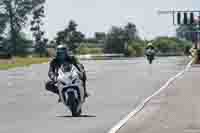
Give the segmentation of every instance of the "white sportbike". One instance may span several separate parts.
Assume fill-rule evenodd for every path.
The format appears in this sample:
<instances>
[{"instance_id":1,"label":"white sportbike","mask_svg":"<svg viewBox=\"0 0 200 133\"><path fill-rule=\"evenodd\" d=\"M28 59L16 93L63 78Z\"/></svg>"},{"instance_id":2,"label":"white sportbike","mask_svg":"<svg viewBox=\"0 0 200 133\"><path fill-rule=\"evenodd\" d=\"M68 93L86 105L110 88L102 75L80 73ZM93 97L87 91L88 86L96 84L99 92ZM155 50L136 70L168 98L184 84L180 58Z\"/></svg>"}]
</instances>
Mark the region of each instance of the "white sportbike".
<instances>
[{"instance_id":1,"label":"white sportbike","mask_svg":"<svg viewBox=\"0 0 200 133\"><path fill-rule=\"evenodd\" d=\"M77 117L81 115L82 111L82 106L85 101L84 94L83 81L81 80L82 74L74 65L70 64L63 64L58 71L58 75L56 85L58 88L60 97L63 104L69 108L71 112L73 117Z\"/></svg>"}]
</instances>

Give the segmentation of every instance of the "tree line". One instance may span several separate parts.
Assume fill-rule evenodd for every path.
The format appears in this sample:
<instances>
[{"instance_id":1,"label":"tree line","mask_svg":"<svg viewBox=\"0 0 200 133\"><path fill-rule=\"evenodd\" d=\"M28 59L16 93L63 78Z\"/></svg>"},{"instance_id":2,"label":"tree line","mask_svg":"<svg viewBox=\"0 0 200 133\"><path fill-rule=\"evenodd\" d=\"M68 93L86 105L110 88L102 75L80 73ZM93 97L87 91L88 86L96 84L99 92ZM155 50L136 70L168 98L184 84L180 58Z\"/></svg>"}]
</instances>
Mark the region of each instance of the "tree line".
<instances>
[{"instance_id":1,"label":"tree line","mask_svg":"<svg viewBox=\"0 0 200 133\"><path fill-rule=\"evenodd\" d=\"M141 39L138 34L139 32L135 24L130 22L123 26L112 26L107 33L103 32L95 32L94 37L88 38L80 31L78 29L78 24L74 20L70 20L67 26L62 30L58 31L55 37L51 40L45 37L45 32L46 32L43 28L44 23L43 20L45 17L45 0L0 0L0 44L13 56L25 56L29 54L28 47L34 47L34 53L41 57L50 55L49 54L46 48L50 46L54 47L60 44L68 45L69 50L77 54L98 53L124 53L125 56L143 56L147 42L153 42L156 47L158 52L163 53L167 53L172 52L177 53L186 52L192 44L184 40L191 40L191 36L185 34L186 30L185 26L180 26L177 30L177 37L158 37L153 40L148 41ZM24 31L27 27L30 27L29 32L31 32L33 39L28 40Z\"/></svg>"}]
</instances>

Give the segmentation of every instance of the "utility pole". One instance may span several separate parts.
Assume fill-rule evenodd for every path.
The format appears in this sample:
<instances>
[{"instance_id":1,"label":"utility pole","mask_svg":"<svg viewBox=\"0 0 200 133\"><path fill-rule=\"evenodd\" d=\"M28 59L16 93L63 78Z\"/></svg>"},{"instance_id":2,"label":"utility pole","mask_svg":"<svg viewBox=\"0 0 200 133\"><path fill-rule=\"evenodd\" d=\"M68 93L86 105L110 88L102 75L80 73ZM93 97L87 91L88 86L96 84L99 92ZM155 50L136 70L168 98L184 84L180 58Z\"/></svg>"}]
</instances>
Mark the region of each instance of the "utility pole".
<instances>
[{"instance_id":1,"label":"utility pole","mask_svg":"<svg viewBox=\"0 0 200 133\"><path fill-rule=\"evenodd\" d=\"M195 38L195 49L199 48L198 47L198 45L200 38L200 34L199 36L200 30L200 10L173 10L163 11L159 10L158 13L160 15L164 14L167 15L172 15L173 25L178 25L193 26L197 28L199 30L195 31L197 30L191 31L187 31L193 33L195 34L192 34L193 38ZM194 18L196 16L198 17L198 21L196 24ZM177 22L176 23L175 18L177 18Z\"/></svg>"}]
</instances>

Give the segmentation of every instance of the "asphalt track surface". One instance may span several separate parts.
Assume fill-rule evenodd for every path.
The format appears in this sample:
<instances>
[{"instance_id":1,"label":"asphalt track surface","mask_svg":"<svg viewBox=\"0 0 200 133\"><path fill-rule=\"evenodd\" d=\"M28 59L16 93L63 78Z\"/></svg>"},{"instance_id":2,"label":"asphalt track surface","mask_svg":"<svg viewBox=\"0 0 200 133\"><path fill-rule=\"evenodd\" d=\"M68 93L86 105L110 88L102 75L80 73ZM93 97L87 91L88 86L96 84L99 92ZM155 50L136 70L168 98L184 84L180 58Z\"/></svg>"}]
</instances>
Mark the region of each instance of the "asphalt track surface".
<instances>
[{"instance_id":1,"label":"asphalt track surface","mask_svg":"<svg viewBox=\"0 0 200 133\"><path fill-rule=\"evenodd\" d=\"M170 78L182 70L189 61L186 57L170 57L162 58L156 58L155 62L151 65L147 64L146 58L141 58L117 60L112 60L82 61L86 68L88 76L88 89L91 95L87 100L83 107L83 115L77 118L73 118L67 108L60 104L57 103L57 96L44 90L44 84L47 79L48 64L34 65L27 68L18 68L7 71L0 71L0 133L53 133L57 132L62 133L106 133L118 122L146 98L151 95L156 91Z\"/></svg>"}]
</instances>

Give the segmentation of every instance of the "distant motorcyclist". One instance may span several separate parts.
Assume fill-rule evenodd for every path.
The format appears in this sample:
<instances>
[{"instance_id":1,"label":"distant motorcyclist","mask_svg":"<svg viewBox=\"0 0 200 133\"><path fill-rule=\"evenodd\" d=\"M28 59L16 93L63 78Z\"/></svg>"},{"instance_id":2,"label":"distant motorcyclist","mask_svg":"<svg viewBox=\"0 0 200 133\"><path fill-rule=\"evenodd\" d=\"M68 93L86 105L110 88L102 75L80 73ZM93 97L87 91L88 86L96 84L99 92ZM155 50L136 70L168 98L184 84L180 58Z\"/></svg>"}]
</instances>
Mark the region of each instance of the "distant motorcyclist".
<instances>
[{"instance_id":1,"label":"distant motorcyclist","mask_svg":"<svg viewBox=\"0 0 200 133\"><path fill-rule=\"evenodd\" d=\"M46 84L46 90L50 91L58 95L59 97L58 102L61 102L58 89L55 85L55 80L58 76L58 70L61 66L62 64L67 63L72 64L82 73L82 77L81 78L83 82L84 92L84 97L88 97L88 94L86 90L86 82L87 78L86 77L86 73L83 65L79 63L75 56L69 54L68 48L64 45L58 45L56 49L56 56L50 63L48 75L50 79Z\"/></svg>"},{"instance_id":2,"label":"distant motorcyclist","mask_svg":"<svg viewBox=\"0 0 200 133\"><path fill-rule=\"evenodd\" d=\"M145 53L150 64L151 64L154 59L155 53L155 48L152 43L148 43L146 48L146 52Z\"/></svg>"}]
</instances>

